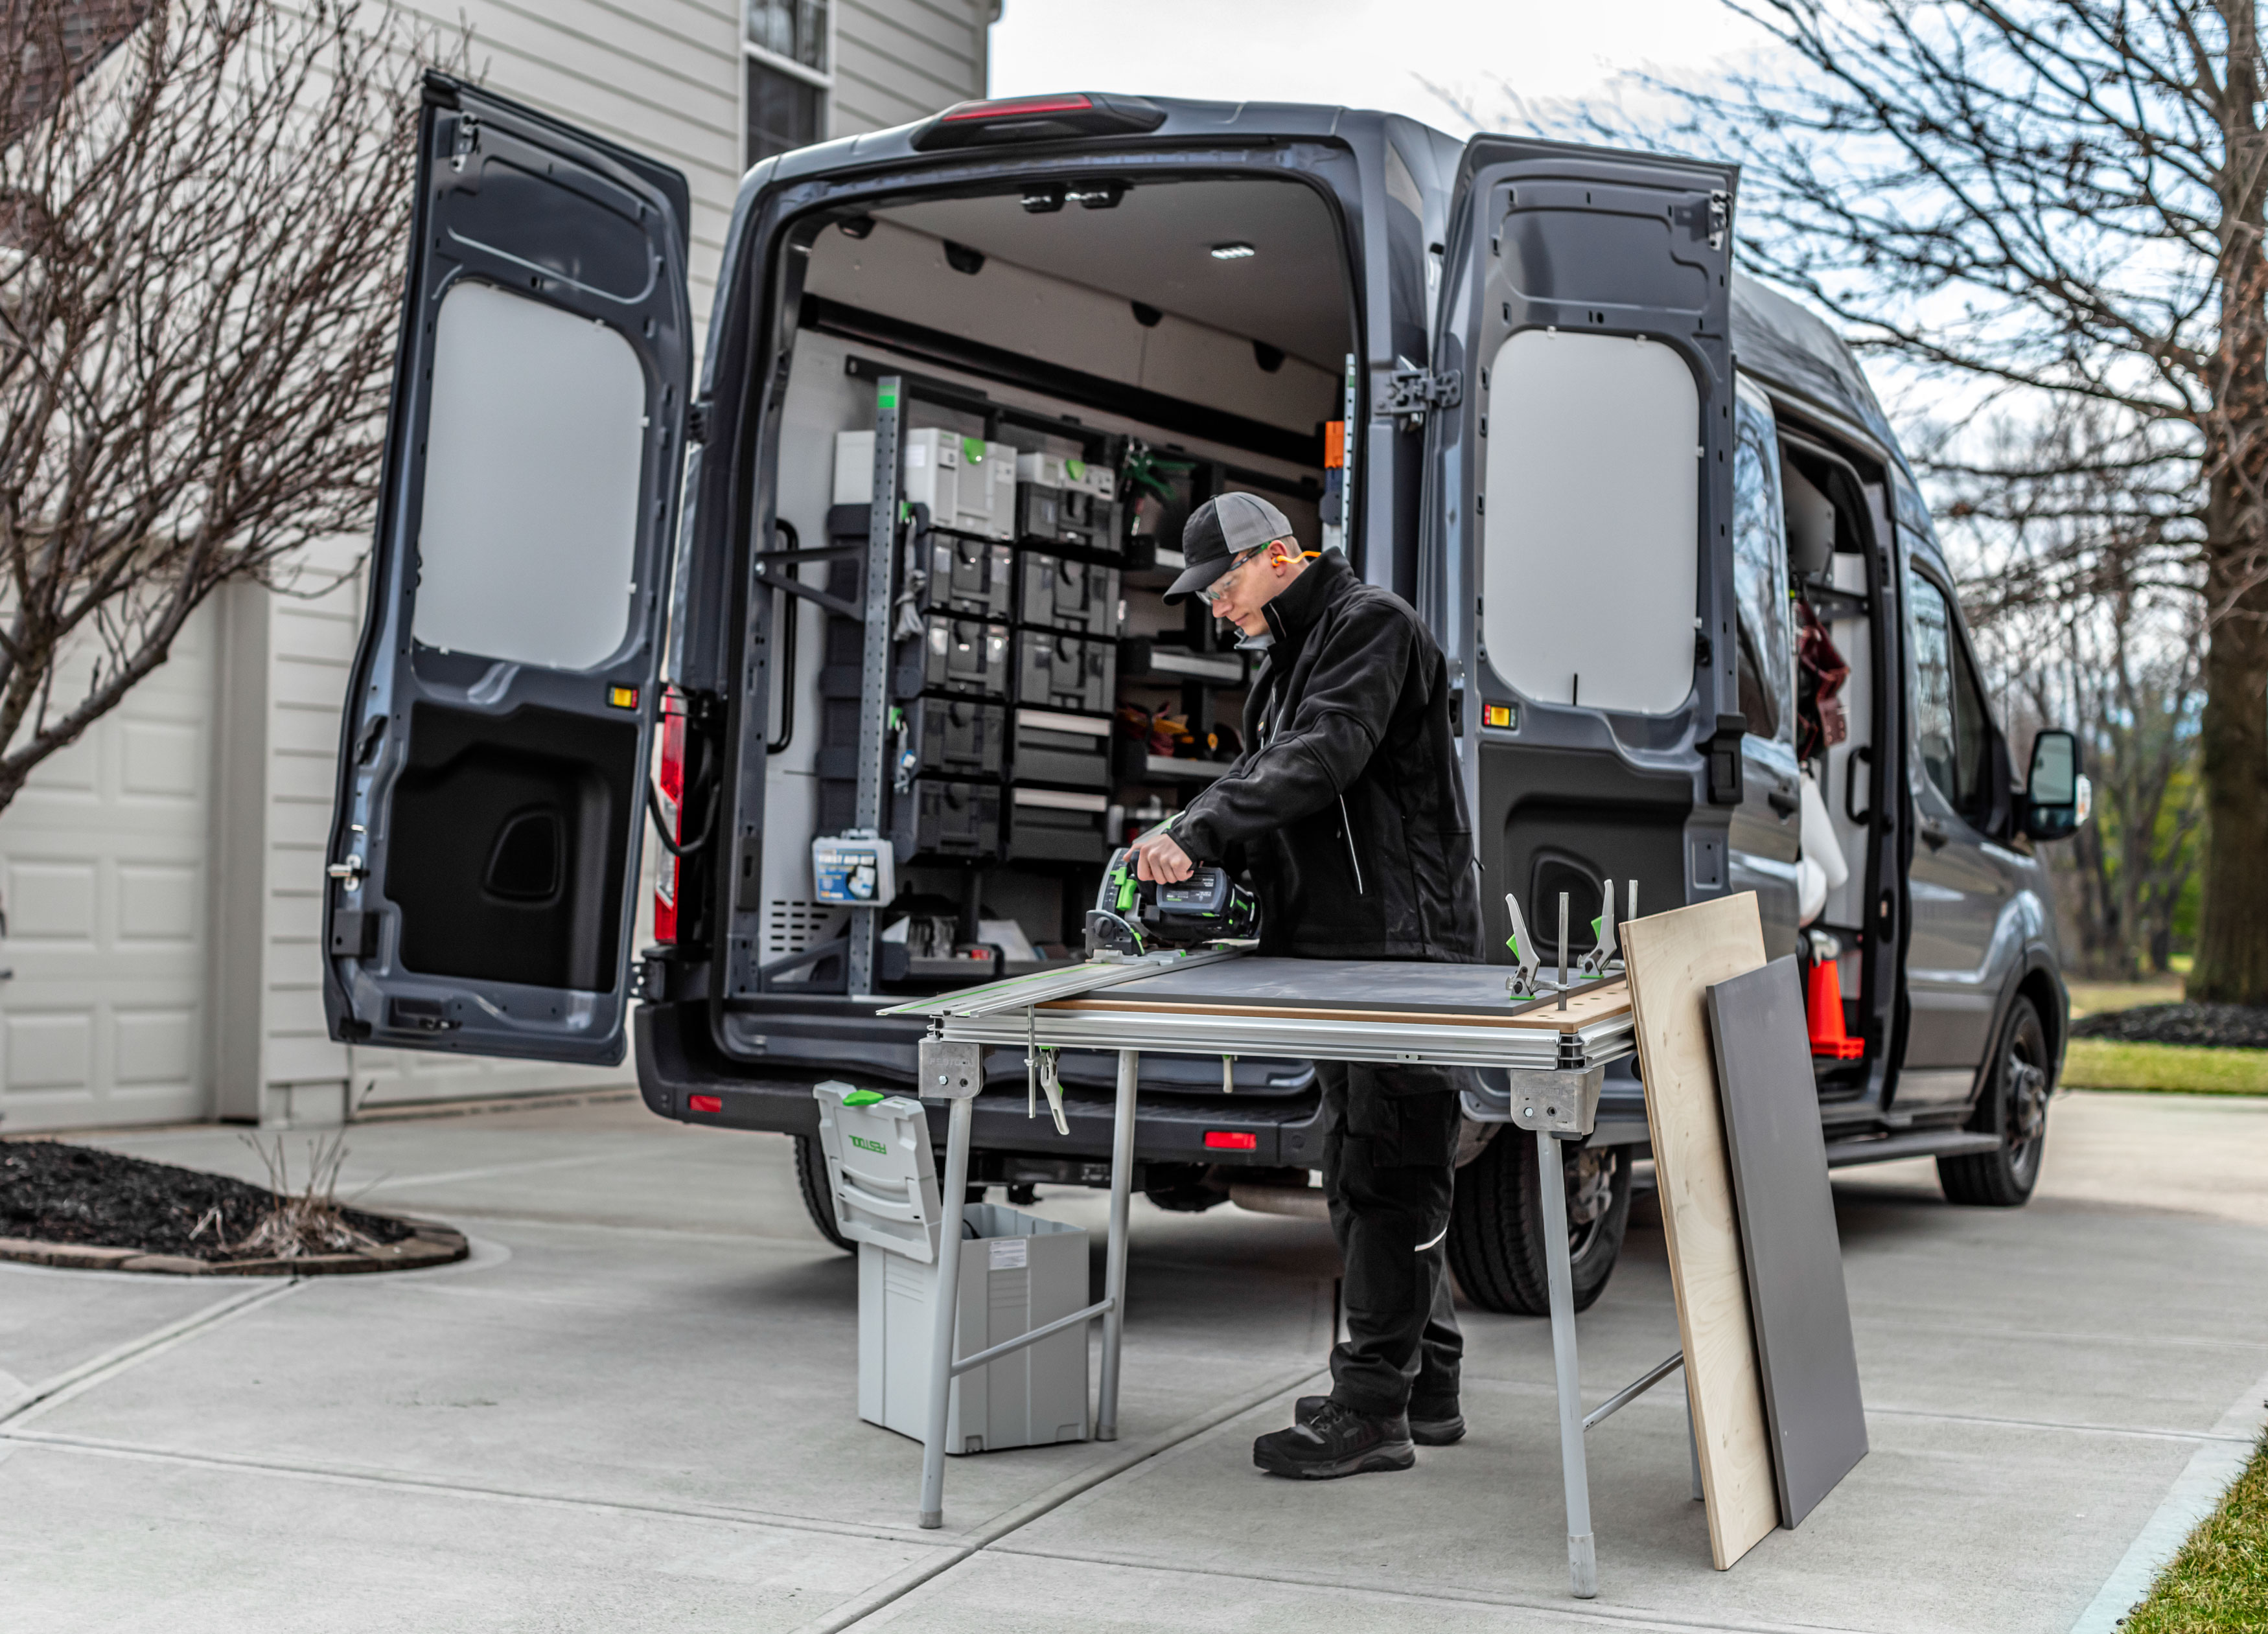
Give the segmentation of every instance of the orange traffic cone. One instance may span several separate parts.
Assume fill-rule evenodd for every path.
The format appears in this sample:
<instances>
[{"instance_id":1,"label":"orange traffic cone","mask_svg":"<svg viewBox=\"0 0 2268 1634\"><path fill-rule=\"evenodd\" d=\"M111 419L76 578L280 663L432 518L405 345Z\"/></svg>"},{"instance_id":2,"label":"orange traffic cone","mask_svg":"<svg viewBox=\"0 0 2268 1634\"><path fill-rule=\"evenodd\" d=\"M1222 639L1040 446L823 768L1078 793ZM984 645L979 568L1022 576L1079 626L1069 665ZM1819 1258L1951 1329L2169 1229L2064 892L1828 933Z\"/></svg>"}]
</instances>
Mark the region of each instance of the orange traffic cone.
<instances>
[{"instance_id":1,"label":"orange traffic cone","mask_svg":"<svg viewBox=\"0 0 2268 1634\"><path fill-rule=\"evenodd\" d=\"M1812 965L1808 981L1807 1006L1810 1049L1813 1055L1837 1060L1857 1060L1865 1055L1865 1041L1848 1036L1845 1027L1837 961L1827 959Z\"/></svg>"}]
</instances>

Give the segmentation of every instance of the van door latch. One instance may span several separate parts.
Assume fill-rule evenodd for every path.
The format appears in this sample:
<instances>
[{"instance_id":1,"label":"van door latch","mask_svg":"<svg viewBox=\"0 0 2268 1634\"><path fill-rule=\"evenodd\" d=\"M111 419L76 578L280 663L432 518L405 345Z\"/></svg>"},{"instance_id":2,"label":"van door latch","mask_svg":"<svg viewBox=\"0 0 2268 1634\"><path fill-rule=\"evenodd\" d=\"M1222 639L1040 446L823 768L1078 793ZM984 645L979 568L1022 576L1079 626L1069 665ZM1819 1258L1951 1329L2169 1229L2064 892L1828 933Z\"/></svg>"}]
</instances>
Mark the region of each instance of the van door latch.
<instances>
[{"instance_id":1,"label":"van door latch","mask_svg":"<svg viewBox=\"0 0 2268 1634\"><path fill-rule=\"evenodd\" d=\"M359 854L351 855L342 863L329 864L325 871L328 878L344 882L350 889L357 887L365 872L364 861Z\"/></svg>"},{"instance_id":2,"label":"van door latch","mask_svg":"<svg viewBox=\"0 0 2268 1634\"><path fill-rule=\"evenodd\" d=\"M1708 212L1709 246L1712 250L1723 250L1728 228L1731 206L1730 194L1725 190L1714 190L1709 194Z\"/></svg>"},{"instance_id":3,"label":"van door latch","mask_svg":"<svg viewBox=\"0 0 2268 1634\"><path fill-rule=\"evenodd\" d=\"M1413 424L1421 424L1429 408L1454 408L1462 402L1462 381L1460 371L1397 370L1389 377L1383 408L1388 414Z\"/></svg>"}]
</instances>

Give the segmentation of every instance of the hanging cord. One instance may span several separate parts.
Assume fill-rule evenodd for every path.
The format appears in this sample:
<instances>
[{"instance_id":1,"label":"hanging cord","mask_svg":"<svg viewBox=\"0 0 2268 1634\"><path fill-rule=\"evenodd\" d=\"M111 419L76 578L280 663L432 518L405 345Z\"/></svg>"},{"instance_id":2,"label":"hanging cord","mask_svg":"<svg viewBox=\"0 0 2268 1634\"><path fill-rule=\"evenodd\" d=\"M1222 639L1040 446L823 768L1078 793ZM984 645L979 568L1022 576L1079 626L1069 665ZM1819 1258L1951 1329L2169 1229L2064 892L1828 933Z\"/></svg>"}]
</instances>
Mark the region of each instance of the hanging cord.
<instances>
[{"instance_id":1,"label":"hanging cord","mask_svg":"<svg viewBox=\"0 0 2268 1634\"><path fill-rule=\"evenodd\" d=\"M650 778L645 785L646 806L657 837L666 852L674 857L684 858L703 849L713 836L719 802L717 798L718 789L712 788L704 823L700 834L693 839L679 843L668 832L658 791Z\"/></svg>"}]
</instances>

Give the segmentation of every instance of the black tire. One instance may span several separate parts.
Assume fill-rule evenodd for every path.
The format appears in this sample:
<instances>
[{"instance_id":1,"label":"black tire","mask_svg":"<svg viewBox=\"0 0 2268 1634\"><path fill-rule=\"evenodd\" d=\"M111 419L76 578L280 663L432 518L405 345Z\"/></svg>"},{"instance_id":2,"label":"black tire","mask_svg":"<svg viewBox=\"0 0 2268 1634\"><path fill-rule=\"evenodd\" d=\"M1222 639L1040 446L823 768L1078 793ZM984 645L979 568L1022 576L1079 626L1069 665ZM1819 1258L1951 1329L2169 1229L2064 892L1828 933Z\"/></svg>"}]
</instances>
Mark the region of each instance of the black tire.
<instances>
[{"instance_id":1,"label":"black tire","mask_svg":"<svg viewBox=\"0 0 2268 1634\"><path fill-rule=\"evenodd\" d=\"M1200 1213L1229 1201L1227 1189L1211 1184L1209 1166L1195 1164L1152 1164L1145 1171L1146 1188L1143 1195L1156 1207L1167 1211Z\"/></svg>"},{"instance_id":2,"label":"black tire","mask_svg":"<svg viewBox=\"0 0 2268 1634\"><path fill-rule=\"evenodd\" d=\"M1549 1315L1548 1276L1542 1240L1543 1203L1535 1140L1527 1132L1507 1128L1458 1172L1447 1246L1450 1267L1467 1299L1484 1309L1503 1314ZM1634 1169L1627 1146L1578 1147L1570 1143L1558 1144L1566 1177L1570 1246L1575 1309L1586 1310L1600 1297L1617 1259L1627 1224Z\"/></svg>"},{"instance_id":3,"label":"black tire","mask_svg":"<svg viewBox=\"0 0 2268 1634\"><path fill-rule=\"evenodd\" d=\"M1937 1159L1941 1189L1948 1202L1960 1205L2008 1208L2026 1203L2040 1175L2049 1096L2052 1093L2054 1061L2038 1011L2030 999L2020 996L2012 1006L1995 1052L1992 1076L1970 1128L2000 1137L2001 1145L1994 1152Z\"/></svg>"},{"instance_id":4,"label":"black tire","mask_svg":"<svg viewBox=\"0 0 2268 1634\"><path fill-rule=\"evenodd\" d=\"M853 1253L857 1245L842 1235L836 1217L825 1158L815 1136L794 1136L795 1166L799 1189L810 1219L821 1236L841 1250Z\"/></svg>"}]
</instances>

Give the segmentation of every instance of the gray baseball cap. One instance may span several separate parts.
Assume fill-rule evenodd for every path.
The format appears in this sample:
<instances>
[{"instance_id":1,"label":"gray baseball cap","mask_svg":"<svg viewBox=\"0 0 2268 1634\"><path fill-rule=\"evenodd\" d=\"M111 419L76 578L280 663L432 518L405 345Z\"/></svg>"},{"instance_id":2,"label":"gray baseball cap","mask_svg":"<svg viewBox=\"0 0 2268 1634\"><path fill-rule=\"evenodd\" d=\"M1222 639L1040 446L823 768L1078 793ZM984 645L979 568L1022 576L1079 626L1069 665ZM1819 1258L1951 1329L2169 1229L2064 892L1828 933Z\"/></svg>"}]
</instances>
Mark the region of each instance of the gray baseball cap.
<instances>
[{"instance_id":1,"label":"gray baseball cap","mask_svg":"<svg viewBox=\"0 0 2268 1634\"><path fill-rule=\"evenodd\" d=\"M1234 490L1208 500L1189 516L1182 539L1186 570L1177 577L1162 598L1169 605L1177 604L1221 577L1239 556L1261 548L1275 540L1294 538L1292 524L1278 507L1255 494Z\"/></svg>"}]
</instances>

